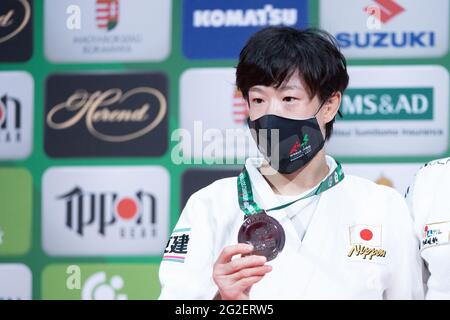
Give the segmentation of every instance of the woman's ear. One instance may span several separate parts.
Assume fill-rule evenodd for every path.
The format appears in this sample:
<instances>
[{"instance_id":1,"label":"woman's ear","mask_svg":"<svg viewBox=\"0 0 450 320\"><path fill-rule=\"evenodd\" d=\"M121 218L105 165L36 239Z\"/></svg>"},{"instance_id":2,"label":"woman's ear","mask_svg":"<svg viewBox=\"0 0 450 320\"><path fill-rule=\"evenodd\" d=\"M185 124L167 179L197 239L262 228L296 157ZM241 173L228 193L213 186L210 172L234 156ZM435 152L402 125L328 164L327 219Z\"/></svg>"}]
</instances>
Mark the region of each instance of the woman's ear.
<instances>
[{"instance_id":1,"label":"woman's ear","mask_svg":"<svg viewBox=\"0 0 450 320\"><path fill-rule=\"evenodd\" d=\"M337 91L326 100L323 106L323 119L325 123L327 123L331 121L336 115L339 110L340 105L342 96L341 92Z\"/></svg>"}]
</instances>

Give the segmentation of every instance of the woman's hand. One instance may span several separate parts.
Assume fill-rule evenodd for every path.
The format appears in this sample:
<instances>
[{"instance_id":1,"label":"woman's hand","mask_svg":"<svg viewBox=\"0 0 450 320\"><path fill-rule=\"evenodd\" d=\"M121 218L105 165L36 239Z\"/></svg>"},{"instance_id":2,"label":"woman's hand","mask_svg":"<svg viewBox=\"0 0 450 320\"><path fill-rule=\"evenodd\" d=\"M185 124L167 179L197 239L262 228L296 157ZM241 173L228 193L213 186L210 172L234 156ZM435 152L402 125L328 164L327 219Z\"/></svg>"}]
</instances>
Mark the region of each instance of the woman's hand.
<instances>
[{"instance_id":1,"label":"woman's hand","mask_svg":"<svg viewBox=\"0 0 450 320\"><path fill-rule=\"evenodd\" d=\"M225 247L213 267L213 279L218 287L220 297L215 297L225 300L245 300L249 299L249 292L253 284L259 282L264 276L264 275L272 270L272 266L265 265L266 259L264 256L251 255L237 258L232 261L232 257L239 254L244 255L249 254L254 250L252 245L242 243Z\"/></svg>"}]
</instances>

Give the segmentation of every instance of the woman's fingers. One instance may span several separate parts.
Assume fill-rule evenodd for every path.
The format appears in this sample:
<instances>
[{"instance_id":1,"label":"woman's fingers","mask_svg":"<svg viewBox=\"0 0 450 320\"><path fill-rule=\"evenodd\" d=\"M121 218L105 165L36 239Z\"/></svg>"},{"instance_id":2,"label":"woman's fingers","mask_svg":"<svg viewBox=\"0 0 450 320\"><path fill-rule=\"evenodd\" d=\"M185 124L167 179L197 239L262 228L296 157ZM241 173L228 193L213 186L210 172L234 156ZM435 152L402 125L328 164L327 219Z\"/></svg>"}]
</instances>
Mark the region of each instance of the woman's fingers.
<instances>
[{"instance_id":1,"label":"woman's fingers","mask_svg":"<svg viewBox=\"0 0 450 320\"><path fill-rule=\"evenodd\" d=\"M230 262L233 256L239 254L247 254L252 252L253 250L253 246L244 243L240 243L238 244L225 247L219 256L216 263L220 264L224 264Z\"/></svg>"},{"instance_id":2,"label":"woman's fingers","mask_svg":"<svg viewBox=\"0 0 450 320\"><path fill-rule=\"evenodd\" d=\"M235 286L239 288L239 292L243 292L253 285L261 280L265 276L253 276L251 277L243 278L237 282L236 281Z\"/></svg>"},{"instance_id":3,"label":"woman's fingers","mask_svg":"<svg viewBox=\"0 0 450 320\"><path fill-rule=\"evenodd\" d=\"M233 278L236 282L244 278L249 278L257 276L263 276L267 273L271 271L272 271L272 267L269 265L258 266L260 267L249 268L243 269L238 272L233 274Z\"/></svg>"},{"instance_id":4,"label":"woman's fingers","mask_svg":"<svg viewBox=\"0 0 450 320\"><path fill-rule=\"evenodd\" d=\"M217 259L213 269L213 278L218 287L220 295L223 299L248 299L248 291L253 284L261 280L266 274L272 270L271 266L265 264L267 260L265 256L249 255L243 257L239 257L233 260L233 256L241 254L242 255L250 254L254 249L251 245L242 243L225 247L224 249Z\"/></svg>"},{"instance_id":5,"label":"woman's fingers","mask_svg":"<svg viewBox=\"0 0 450 320\"><path fill-rule=\"evenodd\" d=\"M224 274L233 274L238 272L243 269L256 267L261 266L263 266L267 260L264 256L250 255L252 256L248 256L241 258L236 259L224 265L223 266L223 270Z\"/></svg>"}]
</instances>

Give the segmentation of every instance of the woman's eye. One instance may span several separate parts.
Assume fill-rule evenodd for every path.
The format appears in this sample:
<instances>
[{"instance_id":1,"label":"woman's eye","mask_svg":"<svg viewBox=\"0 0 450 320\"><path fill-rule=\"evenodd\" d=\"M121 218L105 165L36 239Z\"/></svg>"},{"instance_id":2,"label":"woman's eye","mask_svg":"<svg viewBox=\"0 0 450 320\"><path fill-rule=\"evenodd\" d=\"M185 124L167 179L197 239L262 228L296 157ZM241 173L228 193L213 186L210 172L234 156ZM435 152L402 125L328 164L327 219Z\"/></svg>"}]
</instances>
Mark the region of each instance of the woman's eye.
<instances>
[{"instance_id":1,"label":"woman's eye","mask_svg":"<svg viewBox=\"0 0 450 320\"><path fill-rule=\"evenodd\" d=\"M263 101L263 99L259 98L256 98L252 99L252 102L258 104L262 103Z\"/></svg>"},{"instance_id":2,"label":"woman's eye","mask_svg":"<svg viewBox=\"0 0 450 320\"><path fill-rule=\"evenodd\" d=\"M283 101L290 102L292 102L296 100L296 98L294 97L285 97L284 96Z\"/></svg>"}]
</instances>

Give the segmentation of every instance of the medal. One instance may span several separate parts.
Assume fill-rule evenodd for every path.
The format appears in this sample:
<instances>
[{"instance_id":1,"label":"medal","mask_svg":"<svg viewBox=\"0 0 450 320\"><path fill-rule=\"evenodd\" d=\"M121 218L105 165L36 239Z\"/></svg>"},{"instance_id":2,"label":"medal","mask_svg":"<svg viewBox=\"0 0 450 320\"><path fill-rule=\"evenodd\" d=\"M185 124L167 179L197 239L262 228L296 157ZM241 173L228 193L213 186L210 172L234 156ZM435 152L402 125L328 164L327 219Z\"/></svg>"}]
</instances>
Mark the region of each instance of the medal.
<instances>
[{"instance_id":1,"label":"medal","mask_svg":"<svg viewBox=\"0 0 450 320\"><path fill-rule=\"evenodd\" d=\"M238 243L248 243L254 246L253 254L265 256L268 261L273 260L283 249L285 242L285 233L283 228L277 220L265 213L265 210L258 213L247 217L241 227L238 234Z\"/></svg>"},{"instance_id":2,"label":"medal","mask_svg":"<svg viewBox=\"0 0 450 320\"><path fill-rule=\"evenodd\" d=\"M245 219L239 230L238 237L238 242L251 244L254 248L253 254L265 256L268 261L272 260L283 250L285 242L285 233L283 228L279 222L274 218L268 215L267 212L283 209L298 201L320 194L333 187L342 181L344 177L341 165L338 162L335 170L322 181L319 186L303 197L277 207L263 210L258 205L254 200L250 179L245 166L237 179L237 183L239 206L245 215Z\"/></svg>"}]
</instances>

